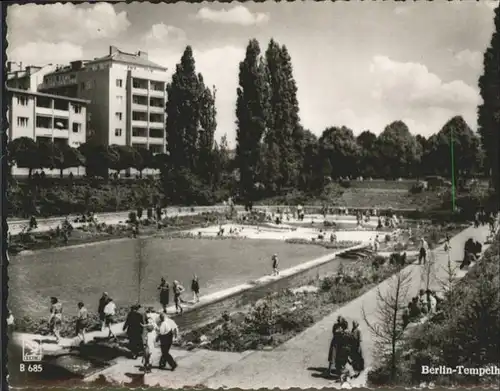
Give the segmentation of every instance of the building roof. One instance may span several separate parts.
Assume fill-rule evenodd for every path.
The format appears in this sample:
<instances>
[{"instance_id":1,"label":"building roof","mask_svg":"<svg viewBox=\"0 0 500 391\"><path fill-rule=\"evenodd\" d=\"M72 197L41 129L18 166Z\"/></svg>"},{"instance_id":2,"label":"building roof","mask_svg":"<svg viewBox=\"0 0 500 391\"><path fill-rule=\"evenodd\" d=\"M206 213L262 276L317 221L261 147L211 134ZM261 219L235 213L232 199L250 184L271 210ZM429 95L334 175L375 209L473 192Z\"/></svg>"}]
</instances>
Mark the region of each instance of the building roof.
<instances>
[{"instance_id":1,"label":"building roof","mask_svg":"<svg viewBox=\"0 0 500 391\"><path fill-rule=\"evenodd\" d=\"M115 52L106 56L98 58L92 61L89 61L89 64L98 62L109 61L109 60L123 63L132 64L140 66L145 67L155 68L166 72L167 68L159 65L147 59L148 58L141 57L137 54L133 54L120 51L121 50L116 50Z\"/></svg>"},{"instance_id":2,"label":"building roof","mask_svg":"<svg viewBox=\"0 0 500 391\"><path fill-rule=\"evenodd\" d=\"M44 93L32 91L20 89L9 87L5 88L9 92L16 94L22 94L49 98L56 99L60 99L79 103L86 104L90 103L90 100L88 100L58 95Z\"/></svg>"}]
</instances>

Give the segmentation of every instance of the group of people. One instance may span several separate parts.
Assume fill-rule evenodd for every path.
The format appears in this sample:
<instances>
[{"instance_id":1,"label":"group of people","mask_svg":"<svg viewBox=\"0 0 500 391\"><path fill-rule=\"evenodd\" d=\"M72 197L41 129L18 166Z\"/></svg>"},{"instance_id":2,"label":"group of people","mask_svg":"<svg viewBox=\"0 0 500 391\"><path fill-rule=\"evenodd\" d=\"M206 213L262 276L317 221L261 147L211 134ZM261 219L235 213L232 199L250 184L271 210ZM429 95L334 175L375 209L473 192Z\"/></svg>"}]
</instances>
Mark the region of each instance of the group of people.
<instances>
[{"instance_id":1,"label":"group of people","mask_svg":"<svg viewBox=\"0 0 500 391\"><path fill-rule=\"evenodd\" d=\"M180 313L182 314L184 310L183 309L182 304L188 302L183 299L182 295L185 291L185 288L177 280L173 280L172 289L176 311L176 314ZM162 276L160 284L157 288L159 292L159 296L160 302L165 313L167 312L167 307L170 301L170 286L168 282ZM193 302L198 304L199 300L199 296L200 288L198 276L194 274L191 283L191 289L193 296Z\"/></svg>"},{"instance_id":2,"label":"group of people","mask_svg":"<svg viewBox=\"0 0 500 391\"><path fill-rule=\"evenodd\" d=\"M360 372L364 370L365 365L361 345L361 334L358 322L353 321L351 330L349 330L349 325L347 320L340 315L332 329L332 338L329 349L328 356L328 368L326 374L328 377L333 373L338 377L342 379L346 374L346 365L349 363L355 372L355 376L358 376Z\"/></svg>"},{"instance_id":3,"label":"group of people","mask_svg":"<svg viewBox=\"0 0 500 391\"><path fill-rule=\"evenodd\" d=\"M432 314L436 313L439 309L439 307L441 300L434 291L429 289L425 290L420 288L419 294L412 299L405 310L402 317L403 325L404 329L408 324L417 320L423 315Z\"/></svg>"},{"instance_id":4,"label":"group of people","mask_svg":"<svg viewBox=\"0 0 500 391\"><path fill-rule=\"evenodd\" d=\"M170 352L173 341L178 337L178 328L175 322L164 312L160 313L158 317L151 307L143 313L140 312L141 306L137 304L132 306L124 324L123 329L127 334L129 342L129 348L133 355L134 359L143 355L144 372L151 372L152 364L152 353L158 344L161 350L161 356L159 362L159 369L165 369L167 362L173 371L178 366Z\"/></svg>"}]
</instances>

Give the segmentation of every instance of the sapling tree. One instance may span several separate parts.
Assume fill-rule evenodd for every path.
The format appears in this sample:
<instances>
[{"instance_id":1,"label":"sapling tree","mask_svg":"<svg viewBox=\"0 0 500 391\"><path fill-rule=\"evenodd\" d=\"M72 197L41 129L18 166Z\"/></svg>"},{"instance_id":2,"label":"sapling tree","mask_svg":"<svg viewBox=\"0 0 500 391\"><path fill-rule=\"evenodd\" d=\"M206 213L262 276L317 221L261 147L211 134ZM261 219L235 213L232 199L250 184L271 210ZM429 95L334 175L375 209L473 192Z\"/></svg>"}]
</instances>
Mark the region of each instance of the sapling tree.
<instances>
[{"instance_id":1,"label":"sapling tree","mask_svg":"<svg viewBox=\"0 0 500 391\"><path fill-rule=\"evenodd\" d=\"M395 379L397 371L397 358L396 349L404 337L403 314L407 307L409 288L411 281L411 273L401 269L397 274L392 277L387 288L383 290L379 287L377 291L377 304L374 313L374 319L369 319L363 307L362 310L362 316L370 331L374 340L375 346L374 351L379 353L379 359L390 361L390 368L391 380Z\"/></svg>"}]
</instances>

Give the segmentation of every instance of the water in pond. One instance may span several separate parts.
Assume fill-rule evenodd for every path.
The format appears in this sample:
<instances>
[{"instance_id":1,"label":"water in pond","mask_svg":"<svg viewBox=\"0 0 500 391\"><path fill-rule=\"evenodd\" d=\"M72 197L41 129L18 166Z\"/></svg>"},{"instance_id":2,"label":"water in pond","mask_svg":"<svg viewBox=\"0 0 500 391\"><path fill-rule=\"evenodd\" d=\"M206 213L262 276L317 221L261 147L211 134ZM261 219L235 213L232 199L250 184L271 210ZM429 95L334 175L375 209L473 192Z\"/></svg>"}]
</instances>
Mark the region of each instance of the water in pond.
<instances>
[{"instance_id":1,"label":"water in pond","mask_svg":"<svg viewBox=\"0 0 500 391\"><path fill-rule=\"evenodd\" d=\"M171 282L176 278L189 290L192 273L199 275L202 295L228 288L256 279L271 272L271 257L275 252L279 254L281 270L288 268L332 252L319 246L290 244L274 240L251 240L173 239L147 238L116 242L110 241L82 247L38 251L32 254L11 257L9 268L9 304L16 318L28 315L35 317L47 317L50 296L56 296L62 301L65 314L76 315L78 302L83 301L91 312L96 311L98 300L103 291L107 291L119 306L128 306L140 300L141 304L159 307L157 287L162 276ZM139 279L141 288L139 292Z\"/></svg>"}]
</instances>

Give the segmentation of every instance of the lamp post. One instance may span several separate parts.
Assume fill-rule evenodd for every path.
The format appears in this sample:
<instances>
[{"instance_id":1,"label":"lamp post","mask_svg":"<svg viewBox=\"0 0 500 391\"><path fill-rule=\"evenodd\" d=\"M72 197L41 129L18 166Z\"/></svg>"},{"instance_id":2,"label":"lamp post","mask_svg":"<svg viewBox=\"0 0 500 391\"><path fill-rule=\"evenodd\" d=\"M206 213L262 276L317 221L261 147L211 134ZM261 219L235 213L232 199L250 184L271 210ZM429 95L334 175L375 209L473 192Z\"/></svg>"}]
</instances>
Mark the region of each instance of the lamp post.
<instances>
[{"instance_id":1,"label":"lamp post","mask_svg":"<svg viewBox=\"0 0 500 391\"><path fill-rule=\"evenodd\" d=\"M451 169L452 189L452 210L454 213L456 208L455 201L456 192L455 185L455 180L454 159L454 149L453 130L453 126L451 129L450 139L451 159Z\"/></svg>"}]
</instances>

